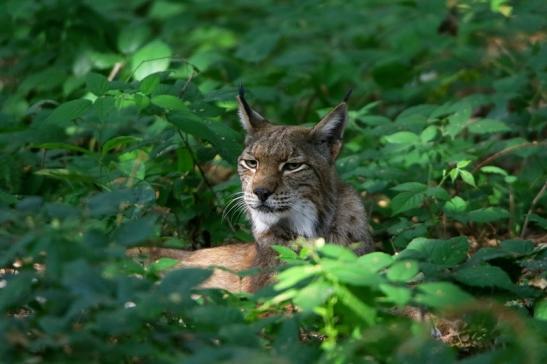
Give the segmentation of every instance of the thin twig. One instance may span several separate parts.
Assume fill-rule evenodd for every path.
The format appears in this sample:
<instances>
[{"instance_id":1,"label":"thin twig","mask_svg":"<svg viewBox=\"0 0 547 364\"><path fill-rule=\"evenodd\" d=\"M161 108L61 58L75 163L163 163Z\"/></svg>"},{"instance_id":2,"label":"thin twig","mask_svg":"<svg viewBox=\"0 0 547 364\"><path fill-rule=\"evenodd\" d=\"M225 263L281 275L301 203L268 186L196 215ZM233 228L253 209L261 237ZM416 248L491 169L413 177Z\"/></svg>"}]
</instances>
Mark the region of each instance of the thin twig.
<instances>
[{"instance_id":1,"label":"thin twig","mask_svg":"<svg viewBox=\"0 0 547 364\"><path fill-rule=\"evenodd\" d=\"M530 215L531 215L535 206L539 201L545 192L547 188L547 182L545 182L543 186L533 200L529 209L526 215L523 226L520 236L522 239L525 236L528 223Z\"/></svg>"},{"instance_id":2,"label":"thin twig","mask_svg":"<svg viewBox=\"0 0 547 364\"><path fill-rule=\"evenodd\" d=\"M547 141L543 141L538 143L537 141L532 141L534 142L528 142L512 146L504 149L498 152L487 158L474 167L473 172L477 171L484 166L488 164L494 160L499 158L514 151L515 150L530 147L538 146L543 144L547 144Z\"/></svg>"},{"instance_id":3,"label":"thin twig","mask_svg":"<svg viewBox=\"0 0 547 364\"><path fill-rule=\"evenodd\" d=\"M117 75L122 68L123 68L124 64L123 62L116 62L113 67L108 77L108 81L112 81Z\"/></svg>"}]
</instances>

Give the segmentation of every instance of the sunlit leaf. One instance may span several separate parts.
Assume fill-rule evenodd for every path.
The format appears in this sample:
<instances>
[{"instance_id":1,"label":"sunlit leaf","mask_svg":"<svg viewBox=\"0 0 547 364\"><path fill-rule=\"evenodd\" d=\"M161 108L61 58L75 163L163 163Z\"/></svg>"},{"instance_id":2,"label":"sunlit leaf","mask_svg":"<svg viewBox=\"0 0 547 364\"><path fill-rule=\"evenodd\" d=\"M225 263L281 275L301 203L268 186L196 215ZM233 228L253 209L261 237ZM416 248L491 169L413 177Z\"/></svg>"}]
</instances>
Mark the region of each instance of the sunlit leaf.
<instances>
[{"instance_id":1,"label":"sunlit leaf","mask_svg":"<svg viewBox=\"0 0 547 364\"><path fill-rule=\"evenodd\" d=\"M142 80L149 75L167 70L170 63L170 59L172 54L170 47L162 41L156 40L149 43L137 51L131 58L131 69L133 72L133 77L138 81Z\"/></svg>"}]
</instances>

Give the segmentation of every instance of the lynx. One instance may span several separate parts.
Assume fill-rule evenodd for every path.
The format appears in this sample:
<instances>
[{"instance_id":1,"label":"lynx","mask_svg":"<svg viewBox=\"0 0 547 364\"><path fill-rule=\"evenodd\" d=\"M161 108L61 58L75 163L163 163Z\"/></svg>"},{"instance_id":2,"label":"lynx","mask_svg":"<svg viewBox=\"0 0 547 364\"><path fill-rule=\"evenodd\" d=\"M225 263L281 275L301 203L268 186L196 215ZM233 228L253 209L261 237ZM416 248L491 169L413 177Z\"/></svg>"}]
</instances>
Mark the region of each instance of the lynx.
<instances>
[{"instance_id":1,"label":"lynx","mask_svg":"<svg viewBox=\"0 0 547 364\"><path fill-rule=\"evenodd\" d=\"M244 91L241 87L237 97L240 122L246 131L245 146L238 160L238 172L242 186L242 199L251 224L256 244L237 244L188 252L169 249L150 249L144 252L155 258L163 256L181 260L179 267L189 266L198 267L219 266L237 272L253 268L263 269L261 274L240 280L237 275L218 269L204 286L239 291L253 292L265 285L272 277L271 270L277 263L277 258L271 248L272 244L285 244L298 237L311 238L323 238L329 242L351 247L358 255L374 250L363 205L356 191L341 181L336 174L335 161L341 149L344 129L347 123L347 97L312 128L277 125L270 122L250 107L245 98ZM142 249L132 250L131 255L142 253Z\"/></svg>"}]
</instances>

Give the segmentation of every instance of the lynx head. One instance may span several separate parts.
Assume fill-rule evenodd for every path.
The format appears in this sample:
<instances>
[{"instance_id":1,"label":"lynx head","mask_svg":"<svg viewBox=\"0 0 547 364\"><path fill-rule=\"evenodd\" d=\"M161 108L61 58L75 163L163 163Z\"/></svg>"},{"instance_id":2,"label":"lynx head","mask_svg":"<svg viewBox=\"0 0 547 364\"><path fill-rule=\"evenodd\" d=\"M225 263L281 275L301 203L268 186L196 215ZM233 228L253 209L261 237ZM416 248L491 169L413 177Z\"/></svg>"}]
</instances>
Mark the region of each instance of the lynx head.
<instances>
[{"instance_id":1,"label":"lynx head","mask_svg":"<svg viewBox=\"0 0 547 364\"><path fill-rule=\"evenodd\" d=\"M341 142L347 118L346 100L338 105L313 127L274 125L249 106L241 89L238 98L240 120L246 132L245 147L238 160L238 172L242 183L243 199L253 226L253 232L256 238L276 227L290 237L303 236L308 238L320 236L319 232L320 226L330 224L336 199L336 187L335 160L341 148Z\"/></svg>"}]
</instances>

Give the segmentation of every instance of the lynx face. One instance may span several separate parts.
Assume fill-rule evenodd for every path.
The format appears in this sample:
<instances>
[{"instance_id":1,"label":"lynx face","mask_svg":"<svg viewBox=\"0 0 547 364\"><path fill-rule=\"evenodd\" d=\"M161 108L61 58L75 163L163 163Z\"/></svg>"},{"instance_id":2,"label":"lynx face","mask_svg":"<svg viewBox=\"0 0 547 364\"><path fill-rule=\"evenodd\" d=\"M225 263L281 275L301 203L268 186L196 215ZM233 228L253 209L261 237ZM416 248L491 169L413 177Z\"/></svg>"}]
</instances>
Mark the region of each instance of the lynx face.
<instances>
[{"instance_id":1,"label":"lynx face","mask_svg":"<svg viewBox=\"0 0 547 364\"><path fill-rule=\"evenodd\" d=\"M275 226L287 233L289 238L303 236L308 238L320 236L319 229L320 225L326 223L325 219L329 218L327 212L333 209L335 196L334 192L336 180L334 162L340 148L342 133L346 120L346 103L341 103L313 128L273 125L249 107L241 95L238 99L240 106L240 119L247 133L245 148L238 160L238 171L242 184L244 202L252 223L255 237L268 232Z\"/></svg>"}]
</instances>

